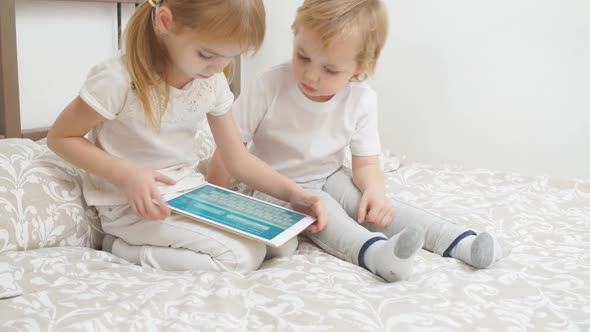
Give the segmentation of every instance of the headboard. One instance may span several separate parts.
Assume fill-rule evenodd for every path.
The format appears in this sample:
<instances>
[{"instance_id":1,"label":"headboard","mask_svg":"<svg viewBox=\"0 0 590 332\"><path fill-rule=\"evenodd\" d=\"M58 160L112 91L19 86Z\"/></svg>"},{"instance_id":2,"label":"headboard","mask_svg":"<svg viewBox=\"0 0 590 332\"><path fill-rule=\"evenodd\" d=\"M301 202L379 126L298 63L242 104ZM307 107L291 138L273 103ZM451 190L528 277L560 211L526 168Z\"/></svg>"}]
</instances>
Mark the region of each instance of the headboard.
<instances>
[{"instance_id":1,"label":"headboard","mask_svg":"<svg viewBox=\"0 0 590 332\"><path fill-rule=\"evenodd\" d=\"M40 128L21 130L21 118L19 88L18 57L16 32L16 8L15 4L17 0L1 0L0 3L0 138L18 137L29 138L35 140L40 139L46 136L48 128ZM118 7L117 14L118 30L120 39L121 33L121 4L128 3L139 5L143 0L52 0L56 1L96 2L109 3L116 3ZM231 88L235 95L239 92L240 74L240 61L237 57L234 61L234 73Z\"/></svg>"}]
</instances>

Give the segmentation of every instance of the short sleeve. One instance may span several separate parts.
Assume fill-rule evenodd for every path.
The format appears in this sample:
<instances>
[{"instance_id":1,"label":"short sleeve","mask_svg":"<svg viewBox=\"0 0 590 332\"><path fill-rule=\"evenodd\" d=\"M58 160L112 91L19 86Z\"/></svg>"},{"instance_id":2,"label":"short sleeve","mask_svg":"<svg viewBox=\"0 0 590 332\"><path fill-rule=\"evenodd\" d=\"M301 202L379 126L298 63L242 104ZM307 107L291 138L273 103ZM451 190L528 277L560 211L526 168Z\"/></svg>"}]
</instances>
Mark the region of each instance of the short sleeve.
<instances>
[{"instance_id":1,"label":"short sleeve","mask_svg":"<svg viewBox=\"0 0 590 332\"><path fill-rule=\"evenodd\" d=\"M95 66L90 70L84 83L79 93L79 95L90 107L106 119L112 120L116 118L123 108L126 102L128 94L131 88L128 72L120 57L117 57Z\"/></svg>"},{"instance_id":2,"label":"short sleeve","mask_svg":"<svg viewBox=\"0 0 590 332\"><path fill-rule=\"evenodd\" d=\"M352 155L357 156L368 156L379 155L381 152L381 148L378 127L378 102L376 93L372 90L370 90L363 93L357 107L359 107L357 120L354 133L351 139L350 146Z\"/></svg>"},{"instance_id":3,"label":"short sleeve","mask_svg":"<svg viewBox=\"0 0 590 332\"><path fill-rule=\"evenodd\" d=\"M234 100L234 96L230 89L227 79L223 73L215 74L215 101L212 108L207 113L216 116L220 116L226 113L230 108Z\"/></svg>"},{"instance_id":4,"label":"short sleeve","mask_svg":"<svg viewBox=\"0 0 590 332\"><path fill-rule=\"evenodd\" d=\"M265 80L265 76L259 76L253 83L244 89L244 92L239 95L232 109L236 124L240 132L241 138L244 143L250 142L267 111L268 107L266 100L266 93L273 89L265 89L264 84Z\"/></svg>"}]
</instances>

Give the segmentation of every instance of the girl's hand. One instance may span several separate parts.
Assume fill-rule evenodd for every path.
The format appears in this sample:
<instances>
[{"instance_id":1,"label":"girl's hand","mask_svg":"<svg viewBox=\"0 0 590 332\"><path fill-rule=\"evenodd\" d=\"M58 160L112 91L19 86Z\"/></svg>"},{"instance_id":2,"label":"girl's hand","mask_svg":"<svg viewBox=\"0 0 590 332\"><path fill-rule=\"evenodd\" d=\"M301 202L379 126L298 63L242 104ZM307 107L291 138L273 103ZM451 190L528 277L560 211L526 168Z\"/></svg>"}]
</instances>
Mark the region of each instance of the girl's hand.
<instances>
[{"instance_id":1,"label":"girl's hand","mask_svg":"<svg viewBox=\"0 0 590 332\"><path fill-rule=\"evenodd\" d=\"M382 191L367 189L363 194L359 205L358 214L358 223L362 224L365 220L376 227L387 227L391 222L393 217L394 211L393 207Z\"/></svg>"},{"instance_id":2,"label":"girl's hand","mask_svg":"<svg viewBox=\"0 0 590 332\"><path fill-rule=\"evenodd\" d=\"M325 226L327 221L325 212L318 196L312 194L304 191L301 191L291 196L290 203L292 208L297 211L310 215L314 216L318 219L314 223L310 225L307 229L313 233L316 233L322 230Z\"/></svg>"},{"instance_id":3,"label":"girl's hand","mask_svg":"<svg viewBox=\"0 0 590 332\"><path fill-rule=\"evenodd\" d=\"M157 181L169 185L173 185L177 182L171 178L153 170L139 167L133 165L129 167L121 174L120 179L115 184L124 192L133 211L143 219L151 219L162 220L170 215L170 210L156 186Z\"/></svg>"}]
</instances>

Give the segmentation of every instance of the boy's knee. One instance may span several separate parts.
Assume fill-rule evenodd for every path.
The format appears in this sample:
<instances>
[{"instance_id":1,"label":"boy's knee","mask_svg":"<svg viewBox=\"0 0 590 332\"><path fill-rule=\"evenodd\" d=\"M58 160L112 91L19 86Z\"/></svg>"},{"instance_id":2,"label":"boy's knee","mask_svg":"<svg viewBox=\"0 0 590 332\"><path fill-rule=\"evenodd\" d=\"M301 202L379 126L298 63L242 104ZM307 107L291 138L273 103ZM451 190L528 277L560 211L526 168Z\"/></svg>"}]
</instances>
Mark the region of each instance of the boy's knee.
<instances>
[{"instance_id":1,"label":"boy's knee","mask_svg":"<svg viewBox=\"0 0 590 332\"><path fill-rule=\"evenodd\" d=\"M339 202L345 209L349 215L356 215L362 194L358 188L354 184L350 175L344 170L340 170L328 178L322 189Z\"/></svg>"},{"instance_id":2,"label":"boy's knee","mask_svg":"<svg viewBox=\"0 0 590 332\"><path fill-rule=\"evenodd\" d=\"M324 191L326 188L338 191L345 189L350 191L350 188L356 188L352 179L352 175L349 169L342 168L336 172L328 177L324 186Z\"/></svg>"}]
</instances>

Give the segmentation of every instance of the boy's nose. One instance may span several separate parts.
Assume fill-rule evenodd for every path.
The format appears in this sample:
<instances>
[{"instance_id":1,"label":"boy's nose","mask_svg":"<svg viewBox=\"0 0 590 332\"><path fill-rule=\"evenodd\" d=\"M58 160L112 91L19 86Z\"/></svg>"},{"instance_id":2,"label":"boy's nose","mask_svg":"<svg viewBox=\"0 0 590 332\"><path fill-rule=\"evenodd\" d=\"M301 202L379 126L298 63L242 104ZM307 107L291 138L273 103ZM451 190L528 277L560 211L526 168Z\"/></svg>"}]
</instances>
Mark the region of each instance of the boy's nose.
<instances>
[{"instance_id":1,"label":"boy's nose","mask_svg":"<svg viewBox=\"0 0 590 332\"><path fill-rule=\"evenodd\" d=\"M306 68L304 72L304 79L310 82L316 82L319 76L317 70L313 68Z\"/></svg>"}]
</instances>

